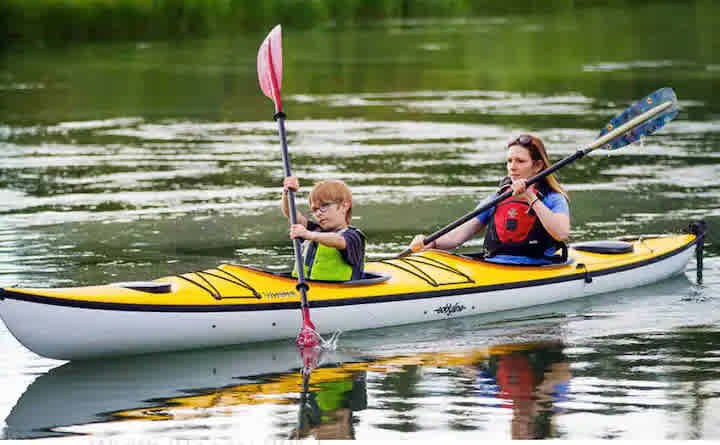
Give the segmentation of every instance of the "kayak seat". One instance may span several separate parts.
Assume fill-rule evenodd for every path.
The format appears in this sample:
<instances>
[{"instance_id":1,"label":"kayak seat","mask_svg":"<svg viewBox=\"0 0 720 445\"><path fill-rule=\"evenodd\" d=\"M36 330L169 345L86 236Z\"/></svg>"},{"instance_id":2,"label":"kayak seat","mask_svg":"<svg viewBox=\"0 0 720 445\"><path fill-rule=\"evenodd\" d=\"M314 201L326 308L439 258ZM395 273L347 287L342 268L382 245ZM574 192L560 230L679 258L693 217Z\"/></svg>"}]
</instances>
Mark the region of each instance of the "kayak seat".
<instances>
[{"instance_id":1,"label":"kayak seat","mask_svg":"<svg viewBox=\"0 0 720 445\"><path fill-rule=\"evenodd\" d=\"M110 283L109 286L121 287L144 292L160 294L163 293L171 293L171 283L164 282L150 281L136 281L134 282L126 282Z\"/></svg>"},{"instance_id":2,"label":"kayak seat","mask_svg":"<svg viewBox=\"0 0 720 445\"><path fill-rule=\"evenodd\" d=\"M623 241L602 240L600 241L591 241L571 244L570 247L578 251L603 254L621 254L632 253L634 249L631 243Z\"/></svg>"},{"instance_id":3,"label":"kayak seat","mask_svg":"<svg viewBox=\"0 0 720 445\"><path fill-rule=\"evenodd\" d=\"M325 283L340 284L349 286L358 285L369 285L387 281L392 277L388 274L378 273L364 272L362 279L342 281L318 280L305 279L309 283ZM292 277L291 272L281 272L279 273L274 273L274 275L283 276L281 277L297 279L296 277Z\"/></svg>"}]
</instances>

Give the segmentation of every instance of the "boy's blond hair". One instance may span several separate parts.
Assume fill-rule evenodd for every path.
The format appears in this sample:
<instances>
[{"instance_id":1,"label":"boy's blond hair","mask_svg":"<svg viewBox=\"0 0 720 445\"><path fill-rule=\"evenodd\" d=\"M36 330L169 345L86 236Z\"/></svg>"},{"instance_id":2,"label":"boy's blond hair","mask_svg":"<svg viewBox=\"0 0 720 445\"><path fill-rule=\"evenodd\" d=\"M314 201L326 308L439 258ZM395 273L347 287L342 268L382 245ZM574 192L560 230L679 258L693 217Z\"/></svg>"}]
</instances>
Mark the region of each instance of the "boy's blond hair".
<instances>
[{"instance_id":1,"label":"boy's blond hair","mask_svg":"<svg viewBox=\"0 0 720 445\"><path fill-rule=\"evenodd\" d=\"M311 205L314 203L319 204L329 202L341 203L345 201L349 202L349 207L346 216L346 223L350 223L352 211L352 194L348 186L342 180L325 180L315 184L309 195L309 200Z\"/></svg>"}]
</instances>

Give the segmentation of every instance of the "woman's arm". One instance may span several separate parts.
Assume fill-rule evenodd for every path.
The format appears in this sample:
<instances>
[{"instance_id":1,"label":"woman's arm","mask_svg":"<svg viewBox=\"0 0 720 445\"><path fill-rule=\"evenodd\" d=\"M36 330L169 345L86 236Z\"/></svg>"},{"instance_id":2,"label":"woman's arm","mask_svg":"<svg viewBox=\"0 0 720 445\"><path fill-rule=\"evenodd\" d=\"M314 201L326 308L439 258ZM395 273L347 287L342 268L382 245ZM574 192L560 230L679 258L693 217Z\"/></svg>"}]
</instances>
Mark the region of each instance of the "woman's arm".
<instances>
[{"instance_id":1,"label":"woman's arm","mask_svg":"<svg viewBox=\"0 0 720 445\"><path fill-rule=\"evenodd\" d=\"M427 245L424 244L425 235L416 235L410 245L410 249L415 252L425 249L432 248L444 250L449 250L459 246L471 238L477 233L483 230L485 226L477 218L473 218Z\"/></svg>"},{"instance_id":2,"label":"woman's arm","mask_svg":"<svg viewBox=\"0 0 720 445\"><path fill-rule=\"evenodd\" d=\"M554 212L545 205L542 200L537 199L532 206L533 209L547 232L557 241L565 241L569 238L570 226L570 218L568 214L558 212Z\"/></svg>"}]
</instances>

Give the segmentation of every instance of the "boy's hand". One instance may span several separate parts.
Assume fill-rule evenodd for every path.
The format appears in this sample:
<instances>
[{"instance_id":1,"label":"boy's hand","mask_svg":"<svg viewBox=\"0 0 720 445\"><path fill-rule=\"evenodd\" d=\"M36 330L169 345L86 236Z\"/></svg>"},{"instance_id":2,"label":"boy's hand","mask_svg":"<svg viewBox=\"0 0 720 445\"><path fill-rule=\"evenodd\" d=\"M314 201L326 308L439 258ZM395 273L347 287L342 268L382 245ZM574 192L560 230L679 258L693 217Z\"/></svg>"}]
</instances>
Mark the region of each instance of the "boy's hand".
<instances>
[{"instance_id":1,"label":"boy's hand","mask_svg":"<svg viewBox=\"0 0 720 445\"><path fill-rule=\"evenodd\" d=\"M304 225L300 224L291 225L289 230L290 238L293 240L297 238L309 239L308 237L310 232Z\"/></svg>"},{"instance_id":2,"label":"boy's hand","mask_svg":"<svg viewBox=\"0 0 720 445\"><path fill-rule=\"evenodd\" d=\"M285 177L283 183L283 187L285 191L290 190L296 193L299 189L299 182L296 176L287 176L289 177Z\"/></svg>"}]
</instances>

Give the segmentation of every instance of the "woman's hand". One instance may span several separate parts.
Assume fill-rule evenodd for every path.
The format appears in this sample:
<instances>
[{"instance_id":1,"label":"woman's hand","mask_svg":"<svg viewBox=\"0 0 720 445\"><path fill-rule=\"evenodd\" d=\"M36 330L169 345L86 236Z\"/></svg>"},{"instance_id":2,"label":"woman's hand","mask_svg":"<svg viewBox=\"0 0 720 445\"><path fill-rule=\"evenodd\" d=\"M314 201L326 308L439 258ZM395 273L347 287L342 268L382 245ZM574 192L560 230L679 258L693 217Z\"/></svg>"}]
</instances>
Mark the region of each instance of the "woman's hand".
<instances>
[{"instance_id":1,"label":"woman's hand","mask_svg":"<svg viewBox=\"0 0 720 445\"><path fill-rule=\"evenodd\" d=\"M284 191L290 190L296 193L299 189L299 182L296 176L287 176L289 177L285 177L283 181L283 185Z\"/></svg>"},{"instance_id":2,"label":"woman's hand","mask_svg":"<svg viewBox=\"0 0 720 445\"><path fill-rule=\"evenodd\" d=\"M517 196L519 198L523 198L530 202L537 198L534 184L529 187L526 186L527 179L517 179L513 180L511 185L513 192L513 196Z\"/></svg>"},{"instance_id":3,"label":"woman's hand","mask_svg":"<svg viewBox=\"0 0 720 445\"><path fill-rule=\"evenodd\" d=\"M299 224L295 224L290 226L289 233L291 239L293 240L297 238L309 239L310 233L304 225Z\"/></svg>"},{"instance_id":4,"label":"woman's hand","mask_svg":"<svg viewBox=\"0 0 720 445\"><path fill-rule=\"evenodd\" d=\"M411 242L409 247L412 252L417 252L421 250L425 247L424 241L425 237L423 234L420 234L415 236L413 240Z\"/></svg>"}]
</instances>

